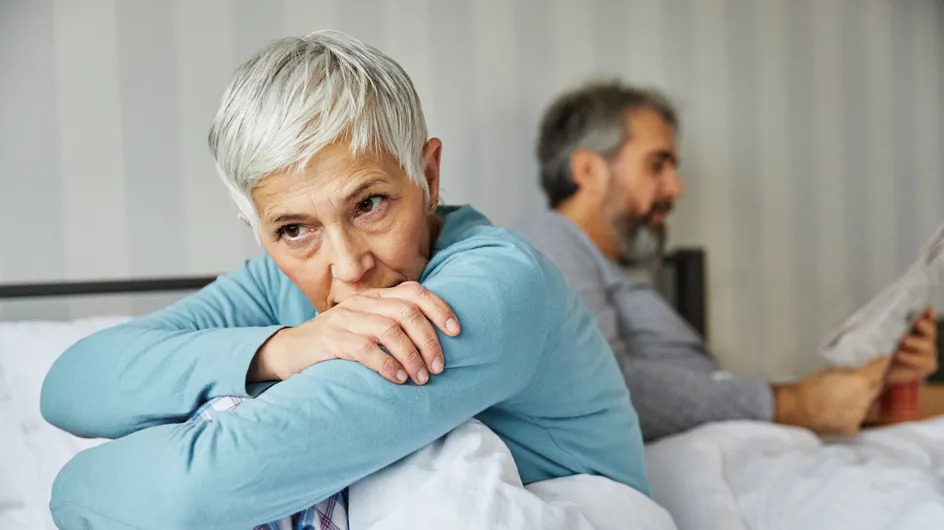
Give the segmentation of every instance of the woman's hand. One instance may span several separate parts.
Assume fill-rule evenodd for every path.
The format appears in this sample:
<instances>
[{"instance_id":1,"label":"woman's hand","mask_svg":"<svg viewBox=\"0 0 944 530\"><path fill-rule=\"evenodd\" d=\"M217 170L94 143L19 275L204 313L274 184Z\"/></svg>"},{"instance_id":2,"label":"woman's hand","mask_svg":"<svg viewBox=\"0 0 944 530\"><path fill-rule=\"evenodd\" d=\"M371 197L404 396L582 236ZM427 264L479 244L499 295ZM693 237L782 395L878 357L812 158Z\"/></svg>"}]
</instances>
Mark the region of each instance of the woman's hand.
<instances>
[{"instance_id":1,"label":"woman's hand","mask_svg":"<svg viewBox=\"0 0 944 530\"><path fill-rule=\"evenodd\" d=\"M433 325L449 336L456 336L460 331L458 320L452 310L442 299L416 282L407 282L391 288L376 289L352 296L313 319L295 328L285 328L273 335L258 351L249 372L248 381L284 380L312 365L331 359L343 359L359 362L392 382L402 384L409 378L418 385L426 384L430 374L440 374L444 368L443 352Z\"/></svg>"},{"instance_id":2,"label":"woman's hand","mask_svg":"<svg viewBox=\"0 0 944 530\"><path fill-rule=\"evenodd\" d=\"M937 327L935 311L933 307L928 307L921 315L915 323L910 333L901 342L893 357L893 362L886 381L891 384L905 383L924 379L936 372L938 368L937 342Z\"/></svg>"}]
</instances>

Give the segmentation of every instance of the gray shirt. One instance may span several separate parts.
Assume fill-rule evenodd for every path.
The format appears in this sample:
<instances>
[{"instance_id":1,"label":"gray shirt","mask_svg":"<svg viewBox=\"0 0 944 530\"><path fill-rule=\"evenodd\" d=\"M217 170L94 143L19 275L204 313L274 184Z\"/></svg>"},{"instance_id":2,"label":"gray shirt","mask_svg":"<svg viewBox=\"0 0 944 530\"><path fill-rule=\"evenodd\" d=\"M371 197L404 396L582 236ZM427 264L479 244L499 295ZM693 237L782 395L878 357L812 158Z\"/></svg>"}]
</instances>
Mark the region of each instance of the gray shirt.
<instances>
[{"instance_id":1,"label":"gray shirt","mask_svg":"<svg viewBox=\"0 0 944 530\"><path fill-rule=\"evenodd\" d=\"M595 316L598 325L610 344L631 394L632 401L640 419L643 435L647 441L687 430L707 422L738 419L773 420L773 396L769 383L761 378L721 377L715 362L702 339L655 289L633 277L624 269L601 253L578 226L553 210L533 213L513 227L555 264L570 287Z\"/></svg>"}]
</instances>

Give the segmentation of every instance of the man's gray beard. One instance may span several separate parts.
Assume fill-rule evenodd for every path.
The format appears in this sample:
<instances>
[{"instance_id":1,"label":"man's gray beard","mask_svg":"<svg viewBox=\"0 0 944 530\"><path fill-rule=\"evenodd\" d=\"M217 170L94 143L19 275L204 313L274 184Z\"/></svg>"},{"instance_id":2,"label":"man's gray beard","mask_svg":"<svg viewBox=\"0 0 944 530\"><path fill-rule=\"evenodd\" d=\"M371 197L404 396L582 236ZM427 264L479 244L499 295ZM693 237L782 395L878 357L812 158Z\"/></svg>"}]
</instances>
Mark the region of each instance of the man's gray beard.
<instances>
[{"instance_id":1,"label":"man's gray beard","mask_svg":"<svg viewBox=\"0 0 944 530\"><path fill-rule=\"evenodd\" d=\"M664 256L666 241L666 231L664 225L657 228L652 227L647 218L632 219L629 226L620 231L621 259L621 265L632 268L649 268L655 266Z\"/></svg>"}]
</instances>

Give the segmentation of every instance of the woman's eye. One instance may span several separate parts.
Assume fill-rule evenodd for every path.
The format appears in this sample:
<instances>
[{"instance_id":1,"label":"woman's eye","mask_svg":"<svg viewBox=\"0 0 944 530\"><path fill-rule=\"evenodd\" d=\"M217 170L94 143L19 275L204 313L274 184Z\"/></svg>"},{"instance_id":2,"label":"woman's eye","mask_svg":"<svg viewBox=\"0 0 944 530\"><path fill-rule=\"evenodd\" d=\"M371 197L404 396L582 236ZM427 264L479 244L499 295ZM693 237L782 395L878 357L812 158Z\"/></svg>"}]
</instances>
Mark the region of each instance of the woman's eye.
<instances>
[{"instance_id":1,"label":"woman's eye","mask_svg":"<svg viewBox=\"0 0 944 530\"><path fill-rule=\"evenodd\" d=\"M288 225L282 228L282 233L286 238L291 239L297 239L305 234L305 229L300 225Z\"/></svg>"},{"instance_id":2,"label":"woman's eye","mask_svg":"<svg viewBox=\"0 0 944 530\"><path fill-rule=\"evenodd\" d=\"M366 214L371 212L381 205L385 197L378 195L368 197L368 198L360 202L357 206L357 214Z\"/></svg>"}]
</instances>

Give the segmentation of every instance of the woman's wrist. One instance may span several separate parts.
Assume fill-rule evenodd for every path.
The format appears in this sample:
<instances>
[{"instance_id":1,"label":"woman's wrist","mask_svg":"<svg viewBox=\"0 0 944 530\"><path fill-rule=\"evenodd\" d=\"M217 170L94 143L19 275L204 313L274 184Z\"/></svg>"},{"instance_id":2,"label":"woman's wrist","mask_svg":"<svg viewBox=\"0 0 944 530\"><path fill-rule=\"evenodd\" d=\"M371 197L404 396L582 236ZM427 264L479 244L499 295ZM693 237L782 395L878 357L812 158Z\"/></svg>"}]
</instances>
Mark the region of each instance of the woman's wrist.
<instances>
[{"instance_id":1,"label":"woman's wrist","mask_svg":"<svg viewBox=\"0 0 944 530\"><path fill-rule=\"evenodd\" d=\"M247 376L247 383L257 383L283 380L282 371L280 367L284 355L287 333L293 328L282 328L271 336L258 349L250 364Z\"/></svg>"}]
</instances>

